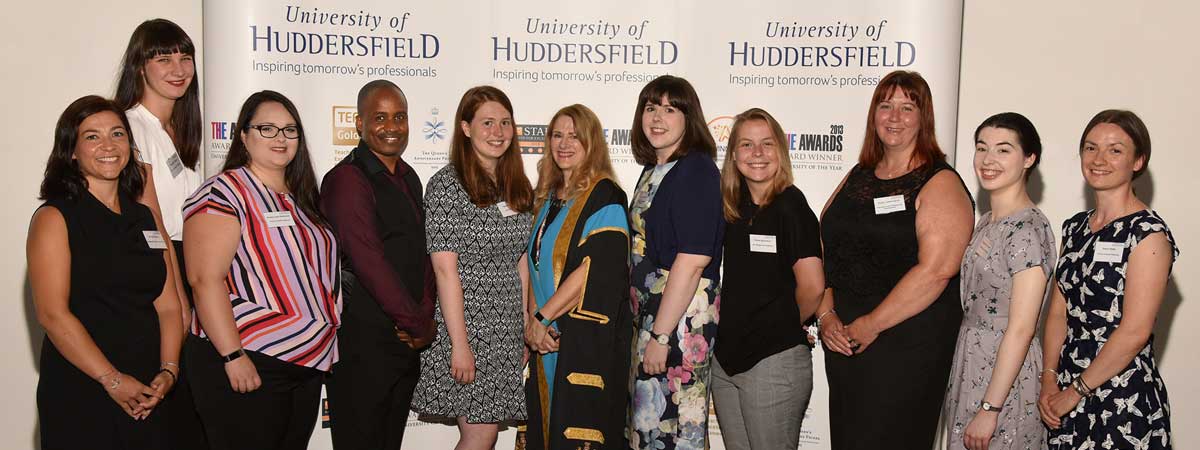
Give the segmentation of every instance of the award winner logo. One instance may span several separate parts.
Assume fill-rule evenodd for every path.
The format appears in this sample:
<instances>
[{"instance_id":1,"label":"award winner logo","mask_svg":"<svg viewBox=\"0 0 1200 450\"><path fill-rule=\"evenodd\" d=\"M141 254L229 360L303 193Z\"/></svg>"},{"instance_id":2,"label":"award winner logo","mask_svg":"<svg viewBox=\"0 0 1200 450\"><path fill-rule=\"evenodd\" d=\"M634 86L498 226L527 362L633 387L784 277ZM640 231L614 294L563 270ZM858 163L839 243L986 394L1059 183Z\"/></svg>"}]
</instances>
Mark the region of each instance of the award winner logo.
<instances>
[{"instance_id":1,"label":"award winner logo","mask_svg":"<svg viewBox=\"0 0 1200 450\"><path fill-rule=\"evenodd\" d=\"M357 116L356 106L332 106L332 145L353 146L357 146L360 138L357 130L355 120Z\"/></svg>"},{"instance_id":2,"label":"award winner logo","mask_svg":"<svg viewBox=\"0 0 1200 450\"><path fill-rule=\"evenodd\" d=\"M545 144L544 140L547 132L547 126L543 125L517 125L518 145L522 154L542 155L545 149Z\"/></svg>"},{"instance_id":3,"label":"award winner logo","mask_svg":"<svg viewBox=\"0 0 1200 450\"><path fill-rule=\"evenodd\" d=\"M439 112L439 108L435 107L430 110L432 118L424 122L422 132L426 141L435 144L445 139L447 131L444 121L440 120L438 116Z\"/></svg>"}]
</instances>

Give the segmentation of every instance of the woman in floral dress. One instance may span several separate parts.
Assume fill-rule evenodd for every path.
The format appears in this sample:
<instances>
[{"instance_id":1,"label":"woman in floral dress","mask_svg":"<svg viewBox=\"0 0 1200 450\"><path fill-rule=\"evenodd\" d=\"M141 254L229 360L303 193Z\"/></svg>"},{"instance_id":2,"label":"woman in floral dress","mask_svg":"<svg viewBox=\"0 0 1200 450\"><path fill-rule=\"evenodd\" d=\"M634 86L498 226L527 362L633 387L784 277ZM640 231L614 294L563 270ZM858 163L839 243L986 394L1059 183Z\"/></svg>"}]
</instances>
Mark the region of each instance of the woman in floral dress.
<instances>
[{"instance_id":1,"label":"woman in floral dress","mask_svg":"<svg viewBox=\"0 0 1200 450\"><path fill-rule=\"evenodd\" d=\"M1149 134L1143 122L1132 111L1106 110L1096 115L1085 129L1080 144L1081 167L1085 180L1094 193L1096 208L1076 214L1064 223L1056 279L1044 333L1044 369L1039 407L1044 422L1051 428L1048 443L1051 450L1126 448L1157 450L1172 448L1169 404L1165 384L1157 368L1153 351L1153 328L1177 251L1173 237L1162 218L1135 195L1131 182L1145 171L1151 154Z\"/></svg>"},{"instance_id":2,"label":"woman in floral dress","mask_svg":"<svg viewBox=\"0 0 1200 450\"><path fill-rule=\"evenodd\" d=\"M1035 334L1055 256L1054 237L1049 221L1031 200L1026 189L1026 181L1040 161L1042 148L1039 136L1033 124L1021 114L1006 112L989 117L975 131L974 171L982 189L987 192L992 209L981 217L963 259L961 270L961 298L964 319L960 327L945 408L949 441L955 449L961 443L969 450L1039 450L1045 447L1046 434L1036 408L1039 387L1038 380L1042 358L1040 344Z\"/></svg>"},{"instance_id":3,"label":"woman in floral dress","mask_svg":"<svg viewBox=\"0 0 1200 450\"><path fill-rule=\"evenodd\" d=\"M716 145L707 127L697 95L691 85L682 78L664 75L649 83L640 93L633 123L632 144L635 159L645 167L639 179L630 209L633 267L631 277L636 333L633 363L632 400L628 436L632 449L707 449L708 389L712 349L717 326L717 292L724 225L719 172L714 161Z\"/></svg>"}]
</instances>

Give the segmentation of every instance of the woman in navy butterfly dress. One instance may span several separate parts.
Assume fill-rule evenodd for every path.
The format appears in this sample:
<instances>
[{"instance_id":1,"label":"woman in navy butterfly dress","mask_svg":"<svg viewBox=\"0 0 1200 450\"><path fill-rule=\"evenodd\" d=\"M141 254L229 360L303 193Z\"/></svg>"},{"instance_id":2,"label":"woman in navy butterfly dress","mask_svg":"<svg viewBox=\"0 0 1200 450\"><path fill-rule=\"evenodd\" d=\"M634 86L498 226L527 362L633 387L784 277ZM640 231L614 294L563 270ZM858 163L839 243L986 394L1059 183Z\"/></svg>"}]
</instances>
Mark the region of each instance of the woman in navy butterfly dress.
<instances>
[{"instance_id":1,"label":"woman in navy butterfly dress","mask_svg":"<svg viewBox=\"0 0 1200 450\"><path fill-rule=\"evenodd\" d=\"M1109 110L1097 114L1086 127L1080 144L1081 170L1095 194L1096 209L1077 214L1063 224L1063 246L1057 267L1056 284L1045 328L1042 391L1038 405L1044 422L1049 426L1049 449L1171 449L1170 410L1165 386L1154 359L1152 330L1174 259L1178 253L1172 236L1164 221L1133 194L1132 180L1143 173L1150 158L1150 138L1143 122L1129 111Z\"/></svg>"}]
</instances>

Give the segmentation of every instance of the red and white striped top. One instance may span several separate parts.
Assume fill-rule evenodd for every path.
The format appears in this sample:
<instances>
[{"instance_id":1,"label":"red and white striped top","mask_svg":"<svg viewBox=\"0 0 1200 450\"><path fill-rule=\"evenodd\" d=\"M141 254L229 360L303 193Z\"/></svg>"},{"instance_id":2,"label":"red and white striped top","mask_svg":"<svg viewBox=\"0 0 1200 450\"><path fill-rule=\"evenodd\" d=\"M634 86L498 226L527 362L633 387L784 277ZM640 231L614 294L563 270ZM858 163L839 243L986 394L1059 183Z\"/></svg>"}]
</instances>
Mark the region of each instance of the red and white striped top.
<instances>
[{"instance_id":1,"label":"red and white striped top","mask_svg":"<svg viewBox=\"0 0 1200 450\"><path fill-rule=\"evenodd\" d=\"M258 352L290 363L327 371L338 358L336 335L341 307L340 270L337 245L332 230L313 221L296 205L292 196L272 191L245 167L221 173L207 180L184 204L183 213L185 220L196 214L204 213L232 217L240 221L241 238L226 279L235 320L244 349ZM272 226L268 223L267 214L288 211L295 225ZM203 337L197 317L192 326Z\"/></svg>"}]
</instances>

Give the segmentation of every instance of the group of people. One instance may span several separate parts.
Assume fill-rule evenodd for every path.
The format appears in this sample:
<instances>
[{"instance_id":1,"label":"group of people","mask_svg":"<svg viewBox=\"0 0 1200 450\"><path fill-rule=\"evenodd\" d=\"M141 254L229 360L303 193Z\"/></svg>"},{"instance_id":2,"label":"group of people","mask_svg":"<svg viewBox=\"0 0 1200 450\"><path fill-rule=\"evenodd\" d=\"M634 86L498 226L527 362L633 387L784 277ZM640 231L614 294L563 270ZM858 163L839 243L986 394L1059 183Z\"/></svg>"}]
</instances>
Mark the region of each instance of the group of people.
<instances>
[{"instance_id":1,"label":"group of people","mask_svg":"<svg viewBox=\"0 0 1200 450\"><path fill-rule=\"evenodd\" d=\"M158 18L139 25L128 44L114 100L88 95L70 104L59 118L26 250L38 320L47 330L37 394L42 448L306 449L325 385L334 449L400 449L409 410L457 425L461 450L494 448L500 426L517 425L517 449L706 449L710 395L728 449L796 448L813 385L810 322L825 349L833 449L932 448L943 414L953 449L1171 448L1168 397L1154 360L1151 332L1177 250L1165 222L1135 195L1131 182L1148 168L1151 140L1143 122L1130 111L1103 110L1085 126L1077 152L1097 206L1064 222L1061 246L1025 188L1043 153L1036 128L1018 113L988 117L975 131L974 172L992 207L973 225L974 201L936 142L931 89L917 72L896 71L881 79L871 99L860 157L818 216L796 185L782 127L769 112L754 107L736 116L721 168L696 90L683 78L662 75L641 89L630 133L634 158L644 166L630 197L619 187L598 116L583 104L564 107L550 118L535 185L524 174L510 98L493 86L467 89L456 110L449 163L423 185L403 156L409 140L409 102L400 87L385 79L368 82L357 96L359 145L317 183L299 113L290 99L275 91L254 92L240 108L225 165L210 179L200 177L200 101L192 40L176 24ZM1036 328L1047 297L1050 301L1040 344Z\"/></svg>"}]
</instances>

